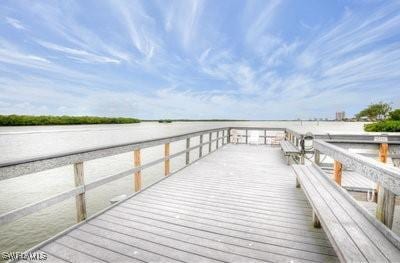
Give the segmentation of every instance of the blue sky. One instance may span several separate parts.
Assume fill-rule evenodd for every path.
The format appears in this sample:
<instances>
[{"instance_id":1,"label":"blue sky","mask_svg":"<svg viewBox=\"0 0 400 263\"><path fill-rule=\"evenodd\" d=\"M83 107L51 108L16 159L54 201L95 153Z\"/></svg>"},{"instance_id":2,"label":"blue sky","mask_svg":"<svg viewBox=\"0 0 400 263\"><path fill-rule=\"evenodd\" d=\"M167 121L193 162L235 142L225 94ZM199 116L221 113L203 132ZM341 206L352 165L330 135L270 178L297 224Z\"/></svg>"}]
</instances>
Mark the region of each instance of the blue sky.
<instances>
[{"instance_id":1,"label":"blue sky","mask_svg":"<svg viewBox=\"0 0 400 263\"><path fill-rule=\"evenodd\" d=\"M400 1L346 0L304 0L192 1L188 0L172 1L110 1L25 1L11 0L0 3L0 114L57 114L116 116L132 116L146 119L173 118L295 119L299 118L334 117L335 111L345 110L350 116L370 103L382 100L392 102L395 107L400 106Z\"/></svg>"}]
</instances>

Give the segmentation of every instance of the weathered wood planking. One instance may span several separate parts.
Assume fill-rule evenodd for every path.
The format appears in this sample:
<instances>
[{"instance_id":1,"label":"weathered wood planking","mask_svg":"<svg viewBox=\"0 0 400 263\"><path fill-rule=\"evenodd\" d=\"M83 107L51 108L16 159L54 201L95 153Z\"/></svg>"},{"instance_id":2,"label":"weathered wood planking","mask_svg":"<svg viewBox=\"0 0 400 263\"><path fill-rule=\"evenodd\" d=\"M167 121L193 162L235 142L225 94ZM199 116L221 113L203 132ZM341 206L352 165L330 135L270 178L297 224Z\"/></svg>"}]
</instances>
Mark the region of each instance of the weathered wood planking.
<instances>
[{"instance_id":1,"label":"weathered wood planking","mask_svg":"<svg viewBox=\"0 0 400 263\"><path fill-rule=\"evenodd\" d=\"M336 160L334 160L333 175L333 179L340 187L342 183L342 172L343 168L342 163Z\"/></svg>"},{"instance_id":2,"label":"weathered wood planking","mask_svg":"<svg viewBox=\"0 0 400 263\"><path fill-rule=\"evenodd\" d=\"M372 159L355 153L351 153L347 150L323 141L319 140L314 140L314 147L322 153L325 154L338 161L347 168L353 170L377 183L380 183L382 186L396 194L400 194L400 175L399 177L400 169L398 168L389 166Z\"/></svg>"},{"instance_id":3,"label":"weathered wood planking","mask_svg":"<svg viewBox=\"0 0 400 263\"><path fill-rule=\"evenodd\" d=\"M367 211L363 211L360 205L355 205L351 196L332 180L325 176L324 172L315 165L311 166L295 165L293 167L300 183L317 216L333 245L341 261L346 262L400 262L400 253L398 240L385 229L384 225L379 225L376 220L371 218Z\"/></svg>"},{"instance_id":4,"label":"weathered wood planking","mask_svg":"<svg viewBox=\"0 0 400 263\"><path fill-rule=\"evenodd\" d=\"M395 208L396 197L394 193L389 190L384 188L378 183L377 190L377 201L376 214L376 218L382 222L391 229L392 227ZM389 151L387 142L380 144L379 155L380 161L385 164L387 161Z\"/></svg>"},{"instance_id":5,"label":"weathered wood planking","mask_svg":"<svg viewBox=\"0 0 400 263\"><path fill-rule=\"evenodd\" d=\"M312 211L301 190L293 187L295 180L289 169L280 159L279 149L262 146L227 145L216 152L128 199L52 241L37 248L48 253L50 257L70 262L99 262L103 261L156 262L280 262L301 261L320 262L337 261L337 258L324 232L320 229L314 229L310 223Z\"/></svg>"},{"instance_id":6,"label":"weathered wood planking","mask_svg":"<svg viewBox=\"0 0 400 263\"><path fill-rule=\"evenodd\" d=\"M284 155L287 159L287 163L289 166L290 162L290 157L293 158L294 158L299 155L300 155L300 150L289 140L284 140L280 142L280 146L282 151ZM289 135L291 136L290 133Z\"/></svg>"},{"instance_id":7,"label":"weathered wood planking","mask_svg":"<svg viewBox=\"0 0 400 263\"><path fill-rule=\"evenodd\" d=\"M141 191L142 185L141 171L139 170L134 173L134 188L135 192ZM136 149L135 151L134 149L134 167L140 167L141 165L141 151L140 149Z\"/></svg>"},{"instance_id":8,"label":"weathered wood planking","mask_svg":"<svg viewBox=\"0 0 400 263\"><path fill-rule=\"evenodd\" d=\"M161 145L166 143L170 143L201 135L202 134L211 133L215 131L226 130L229 128L219 128L188 133L162 138L148 140L119 145L115 145L80 151L69 152L58 155L54 155L14 162L0 164L0 180L10 179L11 178L47 170L72 164L96 159L128 152L132 152L136 149L142 149Z\"/></svg>"},{"instance_id":9,"label":"weathered wood planking","mask_svg":"<svg viewBox=\"0 0 400 263\"><path fill-rule=\"evenodd\" d=\"M170 174L170 158L169 160L170 154L170 143L166 143L164 146L164 159L165 157L164 166L164 175L167 176Z\"/></svg>"},{"instance_id":10,"label":"weathered wood planking","mask_svg":"<svg viewBox=\"0 0 400 263\"><path fill-rule=\"evenodd\" d=\"M77 221L78 222L85 220L87 217L86 204L85 193L80 193L75 197L76 201ZM85 182L84 181L84 166L82 162L74 164L74 177L75 187L84 186Z\"/></svg>"}]
</instances>

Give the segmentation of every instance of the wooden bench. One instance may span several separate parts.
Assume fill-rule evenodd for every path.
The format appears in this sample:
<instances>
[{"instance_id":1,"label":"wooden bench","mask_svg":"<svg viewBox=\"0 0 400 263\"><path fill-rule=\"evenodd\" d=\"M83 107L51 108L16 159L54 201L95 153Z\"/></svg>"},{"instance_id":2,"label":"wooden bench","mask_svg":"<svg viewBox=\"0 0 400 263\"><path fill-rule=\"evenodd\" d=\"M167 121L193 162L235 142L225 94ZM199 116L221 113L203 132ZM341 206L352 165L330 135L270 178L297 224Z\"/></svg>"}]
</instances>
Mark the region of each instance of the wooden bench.
<instances>
[{"instance_id":1,"label":"wooden bench","mask_svg":"<svg viewBox=\"0 0 400 263\"><path fill-rule=\"evenodd\" d=\"M339 258L343 262L400 262L400 241L398 236L371 215L352 198L345 190L340 187L332 180L317 166L314 164L310 166L302 165L294 165L292 166L297 177L297 187L301 186L313 209L313 223L316 228L322 226L326 233Z\"/></svg>"},{"instance_id":2,"label":"wooden bench","mask_svg":"<svg viewBox=\"0 0 400 263\"><path fill-rule=\"evenodd\" d=\"M300 151L294 144L289 141L288 141L285 140L280 142L281 149L285 157L286 155L287 159L287 164L289 164L290 156L293 159L299 155L300 153Z\"/></svg>"}]
</instances>

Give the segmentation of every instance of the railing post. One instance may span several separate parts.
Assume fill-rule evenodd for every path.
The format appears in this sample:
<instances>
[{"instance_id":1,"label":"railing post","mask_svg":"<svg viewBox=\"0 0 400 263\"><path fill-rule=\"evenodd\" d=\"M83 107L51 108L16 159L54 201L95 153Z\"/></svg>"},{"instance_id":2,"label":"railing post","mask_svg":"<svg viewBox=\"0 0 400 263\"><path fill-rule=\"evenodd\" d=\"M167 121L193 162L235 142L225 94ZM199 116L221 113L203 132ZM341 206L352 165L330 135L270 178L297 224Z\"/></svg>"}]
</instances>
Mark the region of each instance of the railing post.
<instances>
[{"instance_id":1,"label":"railing post","mask_svg":"<svg viewBox=\"0 0 400 263\"><path fill-rule=\"evenodd\" d=\"M227 133L227 142L228 144L231 143L231 128L228 128Z\"/></svg>"},{"instance_id":2,"label":"railing post","mask_svg":"<svg viewBox=\"0 0 400 263\"><path fill-rule=\"evenodd\" d=\"M300 155L300 164L303 165L305 164L305 153L302 151Z\"/></svg>"},{"instance_id":3,"label":"railing post","mask_svg":"<svg viewBox=\"0 0 400 263\"><path fill-rule=\"evenodd\" d=\"M380 162L386 163L387 162L388 152L388 144L386 143L382 143L381 145L380 143L379 154Z\"/></svg>"},{"instance_id":4,"label":"railing post","mask_svg":"<svg viewBox=\"0 0 400 263\"><path fill-rule=\"evenodd\" d=\"M248 144L248 131L246 128L245 133L245 143Z\"/></svg>"},{"instance_id":5,"label":"railing post","mask_svg":"<svg viewBox=\"0 0 400 263\"><path fill-rule=\"evenodd\" d=\"M169 175L170 171L170 161L169 157L170 153L170 143L166 143L164 146L164 159L165 157L164 166L164 175L167 176Z\"/></svg>"},{"instance_id":6,"label":"railing post","mask_svg":"<svg viewBox=\"0 0 400 263\"><path fill-rule=\"evenodd\" d=\"M342 172L343 166L341 165L343 164L338 161L334 160L334 165L333 176L333 180L340 186L341 186Z\"/></svg>"},{"instance_id":7,"label":"railing post","mask_svg":"<svg viewBox=\"0 0 400 263\"><path fill-rule=\"evenodd\" d=\"M203 141L203 134L201 134L199 140L200 147L199 148L199 158L202 158L202 153L203 145L202 147Z\"/></svg>"},{"instance_id":8,"label":"railing post","mask_svg":"<svg viewBox=\"0 0 400 263\"><path fill-rule=\"evenodd\" d=\"M319 150L315 150L314 153L314 159L315 165L316 163L319 167L320 163L320 152Z\"/></svg>"},{"instance_id":9,"label":"railing post","mask_svg":"<svg viewBox=\"0 0 400 263\"><path fill-rule=\"evenodd\" d=\"M134 188L135 192L137 192L141 190L142 183L141 180L141 171L139 170L134 173ZM140 167L141 165L141 153L140 149L136 149L135 151L134 149L134 167Z\"/></svg>"},{"instance_id":10,"label":"railing post","mask_svg":"<svg viewBox=\"0 0 400 263\"><path fill-rule=\"evenodd\" d=\"M394 193L385 188L378 184L377 189L377 201L376 214L376 218L386 225L388 228L392 228L394 214L396 197ZM379 157L381 162L386 163L388 155L388 143L380 144Z\"/></svg>"},{"instance_id":11,"label":"railing post","mask_svg":"<svg viewBox=\"0 0 400 263\"><path fill-rule=\"evenodd\" d=\"M212 132L210 132L209 135L209 153L211 153L212 147Z\"/></svg>"},{"instance_id":12,"label":"railing post","mask_svg":"<svg viewBox=\"0 0 400 263\"><path fill-rule=\"evenodd\" d=\"M222 133L222 145L225 145L225 130L223 130Z\"/></svg>"},{"instance_id":13,"label":"railing post","mask_svg":"<svg viewBox=\"0 0 400 263\"><path fill-rule=\"evenodd\" d=\"M267 130L265 128L264 133L264 143L266 146L267 142L267 136L266 138L267 134Z\"/></svg>"},{"instance_id":14,"label":"railing post","mask_svg":"<svg viewBox=\"0 0 400 263\"><path fill-rule=\"evenodd\" d=\"M85 196L85 192L76 196L76 206L77 218L77 222L81 222L87 218L86 203ZM84 185L84 171L83 162L79 162L74 164L74 177L75 185L76 187Z\"/></svg>"},{"instance_id":15,"label":"railing post","mask_svg":"<svg viewBox=\"0 0 400 263\"><path fill-rule=\"evenodd\" d=\"M186 162L185 162L187 166L190 162L190 150L189 152L190 144L190 138L187 138L186 141Z\"/></svg>"},{"instance_id":16,"label":"railing post","mask_svg":"<svg viewBox=\"0 0 400 263\"><path fill-rule=\"evenodd\" d=\"M217 131L216 137L217 135L216 142L216 149L220 148L219 147L219 131Z\"/></svg>"}]
</instances>

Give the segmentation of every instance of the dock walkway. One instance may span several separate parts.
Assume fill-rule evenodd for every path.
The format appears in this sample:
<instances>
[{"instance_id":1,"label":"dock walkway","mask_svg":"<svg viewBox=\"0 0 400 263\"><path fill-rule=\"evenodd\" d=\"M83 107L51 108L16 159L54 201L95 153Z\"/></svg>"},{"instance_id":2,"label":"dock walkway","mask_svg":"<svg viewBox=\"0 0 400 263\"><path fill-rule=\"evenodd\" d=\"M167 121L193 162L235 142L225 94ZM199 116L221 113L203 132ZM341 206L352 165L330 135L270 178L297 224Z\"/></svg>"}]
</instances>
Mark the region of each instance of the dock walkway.
<instances>
[{"instance_id":1,"label":"dock walkway","mask_svg":"<svg viewBox=\"0 0 400 263\"><path fill-rule=\"evenodd\" d=\"M295 178L289 166L284 163L279 148L264 146L227 144L222 148L117 205L96 217L95 217L37 249L47 253L49 262L236 262L287 262L310 261L318 262L337 261L335 253L323 230L313 228L311 222L312 210L301 189L295 188Z\"/></svg>"}]
</instances>

